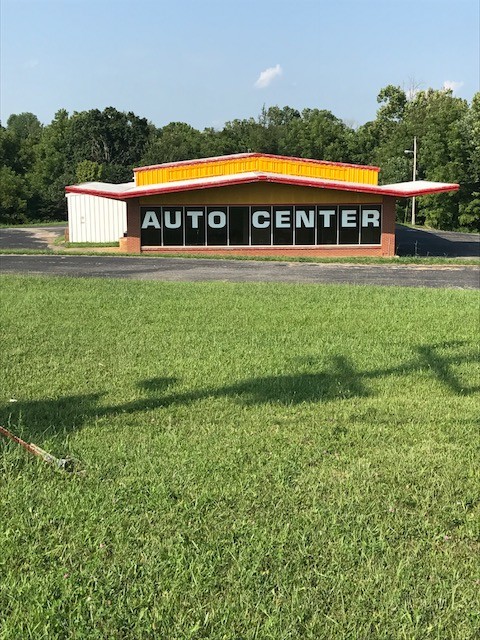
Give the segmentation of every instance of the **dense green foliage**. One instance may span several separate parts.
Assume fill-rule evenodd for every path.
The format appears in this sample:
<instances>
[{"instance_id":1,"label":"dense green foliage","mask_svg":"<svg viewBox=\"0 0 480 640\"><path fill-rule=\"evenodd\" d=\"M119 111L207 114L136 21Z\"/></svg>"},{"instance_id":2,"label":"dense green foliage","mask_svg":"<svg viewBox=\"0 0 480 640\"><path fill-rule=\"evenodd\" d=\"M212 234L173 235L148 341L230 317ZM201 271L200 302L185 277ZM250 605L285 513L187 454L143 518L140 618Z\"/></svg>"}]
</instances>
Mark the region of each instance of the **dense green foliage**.
<instances>
[{"instance_id":1,"label":"dense green foliage","mask_svg":"<svg viewBox=\"0 0 480 640\"><path fill-rule=\"evenodd\" d=\"M454 96L450 90L432 90L413 92L410 97L401 88L390 85L379 91L379 108L375 120L357 128L351 127L326 110L305 109L301 112L288 106L264 108L258 118L229 121L220 131L210 128L200 131L185 123L175 122L159 128L132 113L123 113L109 106L103 111L95 109L70 115L61 109L49 125L43 126L32 113L11 115L4 127L0 125L0 222L9 223L63 218L65 214L64 188L67 184L95 180L122 182L131 180L135 166L249 151L376 165L381 167L381 183L411 180L413 159L404 151L411 148L414 136L418 139L418 179L461 183L459 193L437 195L419 199L418 220L436 228L480 231L480 93L475 94L471 104ZM408 201L398 205L399 220L407 218Z\"/></svg>"},{"instance_id":2,"label":"dense green foliage","mask_svg":"<svg viewBox=\"0 0 480 640\"><path fill-rule=\"evenodd\" d=\"M85 475L66 475L51 469L5 439L0 442L0 638L46 640L229 639L260 640L414 639L469 640L479 636L478 559L480 528L478 411L480 372L478 360L478 291L366 287L204 283L168 283L3 277L0 316L2 334L0 423L57 455L73 454Z\"/></svg>"}]
</instances>

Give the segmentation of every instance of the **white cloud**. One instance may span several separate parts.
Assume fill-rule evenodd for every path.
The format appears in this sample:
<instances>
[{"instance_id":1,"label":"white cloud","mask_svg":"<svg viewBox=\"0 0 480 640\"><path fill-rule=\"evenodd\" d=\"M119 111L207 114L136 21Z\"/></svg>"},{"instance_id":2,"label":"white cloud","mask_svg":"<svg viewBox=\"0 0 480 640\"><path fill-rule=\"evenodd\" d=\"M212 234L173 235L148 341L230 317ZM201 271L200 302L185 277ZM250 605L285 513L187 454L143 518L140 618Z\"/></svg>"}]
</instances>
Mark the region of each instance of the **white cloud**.
<instances>
[{"instance_id":1,"label":"white cloud","mask_svg":"<svg viewBox=\"0 0 480 640\"><path fill-rule=\"evenodd\" d=\"M464 82L460 81L461 82L446 80L443 85L443 90L452 90L450 91L455 92L459 89L464 85Z\"/></svg>"},{"instance_id":2,"label":"white cloud","mask_svg":"<svg viewBox=\"0 0 480 640\"><path fill-rule=\"evenodd\" d=\"M274 67L268 68L261 72L254 86L259 89L268 87L275 78L282 75L283 71L279 63Z\"/></svg>"}]
</instances>

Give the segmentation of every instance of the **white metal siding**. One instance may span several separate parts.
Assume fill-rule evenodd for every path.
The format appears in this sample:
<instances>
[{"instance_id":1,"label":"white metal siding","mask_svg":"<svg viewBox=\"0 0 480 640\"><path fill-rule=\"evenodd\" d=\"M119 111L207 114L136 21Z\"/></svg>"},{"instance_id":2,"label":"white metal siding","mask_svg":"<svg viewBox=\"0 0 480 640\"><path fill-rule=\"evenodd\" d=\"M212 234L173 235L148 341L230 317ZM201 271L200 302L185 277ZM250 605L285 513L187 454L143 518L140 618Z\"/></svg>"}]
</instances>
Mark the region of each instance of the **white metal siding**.
<instances>
[{"instance_id":1,"label":"white metal siding","mask_svg":"<svg viewBox=\"0 0 480 640\"><path fill-rule=\"evenodd\" d=\"M127 229L126 212L126 202L97 196L78 194L67 194L69 234L69 242L116 242L123 236Z\"/></svg>"}]
</instances>

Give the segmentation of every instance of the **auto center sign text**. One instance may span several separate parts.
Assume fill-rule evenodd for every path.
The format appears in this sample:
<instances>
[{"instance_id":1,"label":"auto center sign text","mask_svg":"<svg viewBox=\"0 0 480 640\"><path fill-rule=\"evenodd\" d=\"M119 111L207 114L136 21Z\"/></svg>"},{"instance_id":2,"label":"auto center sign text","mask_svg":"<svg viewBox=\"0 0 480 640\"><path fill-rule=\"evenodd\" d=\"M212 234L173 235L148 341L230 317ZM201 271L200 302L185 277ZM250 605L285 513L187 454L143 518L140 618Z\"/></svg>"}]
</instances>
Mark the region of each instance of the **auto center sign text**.
<instances>
[{"instance_id":1,"label":"auto center sign text","mask_svg":"<svg viewBox=\"0 0 480 640\"><path fill-rule=\"evenodd\" d=\"M258 246L281 245L368 244L377 245L381 243L382 206L370 205L247 206L166 206L141 207L141 246Z\"/></svg>"}]
</instances>

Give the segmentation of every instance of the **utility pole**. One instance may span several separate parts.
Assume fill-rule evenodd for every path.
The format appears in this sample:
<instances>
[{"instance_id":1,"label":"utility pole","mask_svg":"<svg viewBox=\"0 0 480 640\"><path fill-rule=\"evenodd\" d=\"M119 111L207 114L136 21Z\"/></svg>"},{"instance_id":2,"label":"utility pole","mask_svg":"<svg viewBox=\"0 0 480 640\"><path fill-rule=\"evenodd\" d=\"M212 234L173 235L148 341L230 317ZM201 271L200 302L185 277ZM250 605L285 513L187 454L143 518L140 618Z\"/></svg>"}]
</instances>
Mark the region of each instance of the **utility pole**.
<instances>
[{"instance_id":1,"label":"utility pole","mask_svg":"<svg viewBox=\"0 0 480 640\"><path fill-rule=\"evenodd\" d=\"M405 150L405 154L413 154L413 179L414 183L416 181L417 171L417 138L418 137L414 136L414 140L413 149ZM416 199L414 195L412 198L412 208L411 223L414 227L416 223Z\"/></svg>"}]
</instances>

